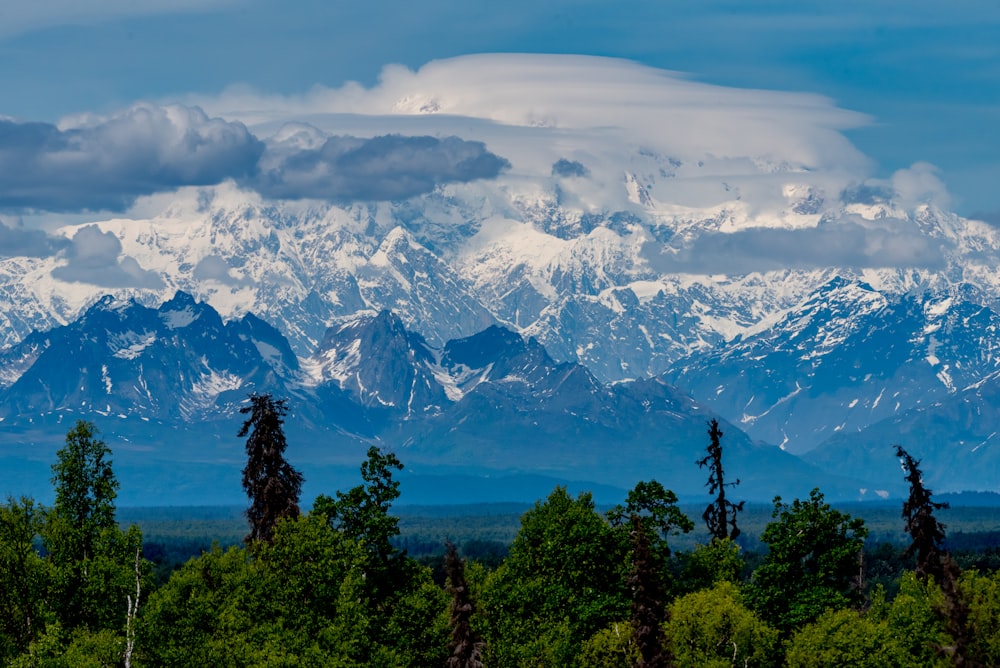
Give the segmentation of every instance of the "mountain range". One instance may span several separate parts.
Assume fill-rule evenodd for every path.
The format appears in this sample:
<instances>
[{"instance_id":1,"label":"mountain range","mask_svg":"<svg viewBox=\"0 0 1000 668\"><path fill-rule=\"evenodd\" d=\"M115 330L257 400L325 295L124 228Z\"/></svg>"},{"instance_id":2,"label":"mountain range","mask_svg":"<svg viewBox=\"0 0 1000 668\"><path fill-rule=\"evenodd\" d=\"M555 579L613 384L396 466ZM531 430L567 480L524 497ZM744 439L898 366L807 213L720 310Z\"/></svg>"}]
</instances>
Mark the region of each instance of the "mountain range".
<instances>
[{"instance_id":1,"label":"mountain range","mask_svg":"<svg viewBox=\"0 0 1000 668\"><path fill-rule=\"evenodd\" d=\"M100 299L73 323L28 337L3 352L8 382L0 391L0 414L7 448L79 418L96 421L128 468L146 467L145 483L171 499L175 497L149 470L182 470L185 463L200 462L238 470L242 443L234 436L243 420L239 410L252 392L266 392L288 399L289 456L304 469L356 465L368 445L376 444L396 451L411 474L466 479L504 477L512 488L543 475L551 481L590 481L620 491L649 476L666 480L681 495L699 495L704 484L694 463L707 442L707 423L714 415L658 378L604 384L579 363L555 362L538 342L497 325L434 348L388 310L328 330L315 354L299 362L281 333L252 315L225 323L212 307L181 292L154 310L130 300ZM822 480L837 494L858 495L858 483L822 472L775 448L755 444L739 430L727 424L726 457L742 479L742 490L755 499ZM44 438L34 446L46 450Z\"/></svg>"},{"instance_id":2,"label":"mountain range","mask_svg":"<svg viewBox=\"0 0 1000 668\"><path fill-rule=\"evenodd\" d=\"M144 461L236 465L238 409L249 391L268 391L290 398L289 430L302 435L303 459L329 467L356 466L366 443L397 449L415 474L472 476L541 475L624 488L652 472L691 494L702 489L701 475L688 469L704 445L706 419L719 416L747 494L759 498L817 484L849 499L901 489L891 445L898 442L924 461L928 481L941 491L998 489L992 398L997 381L1000 232L986 223L958 216L882 185L837 187L801 166L757 160L719 184L714 202L681 205L665 198L679 182L697 183L700 165L632 146L617 183L601 182L594 165L537 176L441 185L428 194L394 203L271 202L231 184L181 190L151 217L118 218L58 229L61 250L43 256L0 257L0 401L2 458L19 461L30 443L55 443L72 415L99 415L132 449L127 458L138 473ZM763 182L784 184L762 199L750 187ZM213 480L192 474L170 488L193 493L185 480ZM586 194L608 191L617 195L588 201Z\"/></svg>"}]
</instances>

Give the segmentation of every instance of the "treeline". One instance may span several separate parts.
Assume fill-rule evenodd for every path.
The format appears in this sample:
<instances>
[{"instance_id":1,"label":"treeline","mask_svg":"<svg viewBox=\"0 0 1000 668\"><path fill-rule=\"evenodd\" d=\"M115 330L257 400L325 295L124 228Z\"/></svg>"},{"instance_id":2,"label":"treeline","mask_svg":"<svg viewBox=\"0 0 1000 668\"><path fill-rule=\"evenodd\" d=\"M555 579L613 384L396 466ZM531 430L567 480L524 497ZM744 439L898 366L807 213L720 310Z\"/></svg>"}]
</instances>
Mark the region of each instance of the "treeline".
<instances>
[{"instance_id":1,"label":"treeline","mask_svg":"<svg viewBox=\"0 0 1000 668\"><path fill-rule=\"evenodd\" d=\"M671 666L1000 666L1000 574L959 565L945 548L945 531L935 514L943 507L923 485L918 461L896 448L911 490L900 517L911 540L904 553L865 554L865 522L830 507L819 490L789 503L776 497L771 520L760 537L768 552L749 559L737 544L742 503L732 500L739 481L725 477L721 429L709 422L707 455L700 461L713 499L701 517L711 539L683 553L671 550L671 540L695 528L670 490L653 480L638 483L621 505L601 514L588 493L573 497L561 486L526 512L505 556L487 551L483 545L447 546L436 583L431 569L395 546L400 521L392 513L401 465L395 456L372 447L361 465L362 485L317 498L307 514L299 510L302 475L284 460L284 401L252 394L240 435L246 437L247 462L242 481L249 498L248 534L243 545L209 550L185 563L156 587L152 563L143 557L140 530L116 525L114 502L118 488L106 447L91 424L80 421L69 433L53 467L54 506L45 508L26 498L9 500L0 510L0 663L11 666L448 666L656 667Z\"/></svg>"}]
</instances>

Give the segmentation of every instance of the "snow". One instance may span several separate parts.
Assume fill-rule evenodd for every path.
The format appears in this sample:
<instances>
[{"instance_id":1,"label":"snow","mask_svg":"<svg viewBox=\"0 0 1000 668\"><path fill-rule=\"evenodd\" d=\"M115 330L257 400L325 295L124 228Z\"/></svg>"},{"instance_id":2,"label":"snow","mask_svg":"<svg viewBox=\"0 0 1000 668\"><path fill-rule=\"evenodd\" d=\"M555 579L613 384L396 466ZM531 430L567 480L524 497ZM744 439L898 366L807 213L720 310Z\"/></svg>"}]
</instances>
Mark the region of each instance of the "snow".
<instances>
[{"instance_id":1,"label":"snow","mask_svg":"<svg viewBox=\"0 0 1000 668\"><path fill-rule=\"evenodd\" d=\"M188 326L194 322L198 317L193 308L186 306L183 310L167 311L160 314L161 319L169 329L180 329Z\"/></svg>"},{"instance_id":2,"label":"snow","mask_svg":"<svg viewBox=\"0 0 1000 668\"><path fill-rule=\"evenodd\" d=\"M121 335L116 335L108 339L108 347L114 357L120 359L132 360L138 358L146 348L156 342L157 338L156 333L147 331L139 332L129 331Z\"/></svg>"}]
</instances>

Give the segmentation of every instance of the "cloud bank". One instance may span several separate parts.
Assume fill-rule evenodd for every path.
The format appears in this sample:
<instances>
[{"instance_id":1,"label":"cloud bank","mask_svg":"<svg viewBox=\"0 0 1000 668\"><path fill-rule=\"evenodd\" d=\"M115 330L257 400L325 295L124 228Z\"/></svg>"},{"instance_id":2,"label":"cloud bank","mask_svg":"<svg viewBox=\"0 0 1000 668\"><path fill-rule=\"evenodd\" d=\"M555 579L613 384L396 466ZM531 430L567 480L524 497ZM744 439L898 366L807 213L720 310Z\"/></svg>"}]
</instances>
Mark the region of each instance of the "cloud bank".
<instances>
[{"instance_id":1,"label":"cloud bank","mask_svg":"<svg viewBox=\"0 0 1000 668\"><path fill-rule=\"evenodd\" d=\"M939 269L944 266L946 249L940 240L927 237L911 222L897 219L865 220L855 215L816 226L801 229L753 228L727 233L707 233L696 238L691 246L675 252L664 251L659 246L649 246L644 254L654 269L668 273L722 274L734 275L790 269L811 269L823 267L877 268L900 267Z\"/></svg>"},{"instance_id":2,"label":"cloud bank","mask_svg":"<svg viewBox=\"0 0 1000 668\"><path fill-rule=\"evenodd\" d=\"M430 192L439 184L494 178L510 164L505 159L488 151L482 142L466 141L454 136L445 137L385 135L367 139L352 137L331 137L317 148L301 148L298 140L289 148L286 143L273 144L265 158L261 173L250 185L267 198L298 199L309 198L339 201L405 199Z\"/></svg>"},{"instance_id":3,"label":"cloud bank","mask_svg":"<svg viewBox=\"0 0 1000 668\"><path fill-rule=\"evenodd\" d=\"M10 227L0 220L0 258L15 257L48 257L65 248L69 245L65 239L51 236L40 230L29 229L19 226Z\"/></svg>"},{"instance_id":4,"label":"cloud bank","mask_svg":"<svg viewBox=\"0 0 1000 668\"><path fill-rule=\"evenodd\" d=\"M190 185L213 185L227 178L245 177L253 174L264 147L242 124L209 117L198 108L139 104L109 118L77 119L62 127L45 123L21 123L0 119L0 208L65 212L88 210L124 210L139 196Z\"/></svg>"}]
</instances>

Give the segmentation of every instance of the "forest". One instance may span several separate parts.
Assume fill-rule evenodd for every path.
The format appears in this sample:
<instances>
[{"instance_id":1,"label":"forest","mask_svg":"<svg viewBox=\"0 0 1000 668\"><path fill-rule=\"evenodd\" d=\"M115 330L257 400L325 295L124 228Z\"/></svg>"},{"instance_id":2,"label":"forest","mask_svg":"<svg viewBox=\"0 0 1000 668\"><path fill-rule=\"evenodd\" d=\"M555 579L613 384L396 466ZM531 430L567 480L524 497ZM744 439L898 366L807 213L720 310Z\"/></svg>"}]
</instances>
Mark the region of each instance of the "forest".
<instances>
[{"instance_id":1,"label":"forest","mask_svg":"<svg viewBox=\"0 0 1000 668\"><path fill-rule=\"evenodd\" d=\"M242 481L248 500L245 537L240 544L206 549L176 565L162 547L150 549L137 526L120 524L115 503L118 487L108 447L93 424L81 420L69 431L52 467L55 502L48 508L30 498L8 499L0 511L0 663L7 666L358 666L469 667L960 666L1000 666L1000 586L995 550L952 554L939 513L945 508L924 485L919 462L900 446L887 446L887 456L897 456L910 491L898 513L906 544L872 543L864 520L832 507L819 489L789 502L777 496L756 550L741 548L743 502L738 500L738 481L724 469L723 434L715 420L708 423L705 455L691 466L704 475L711 500L699 517L709 539L677 547L696 527L671 490L654 480L637 482L622 504L600 512L587 492L574 497L560 486L526 511L509 546L490 540L443 545L436 555L411 556L400 544L400 518L394 514L402 464L394 454L371 447L360 466L362 485L318 496L305 512L299 505L303 475L285 460L284 400L254 394L243 409L247 459Z\"/></svg>"}]
</instances>

